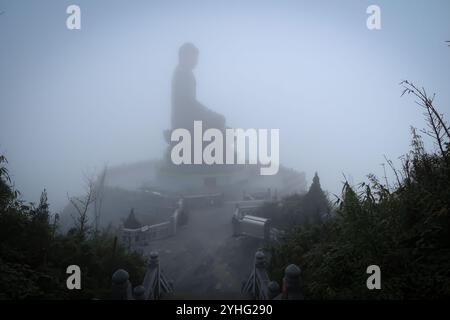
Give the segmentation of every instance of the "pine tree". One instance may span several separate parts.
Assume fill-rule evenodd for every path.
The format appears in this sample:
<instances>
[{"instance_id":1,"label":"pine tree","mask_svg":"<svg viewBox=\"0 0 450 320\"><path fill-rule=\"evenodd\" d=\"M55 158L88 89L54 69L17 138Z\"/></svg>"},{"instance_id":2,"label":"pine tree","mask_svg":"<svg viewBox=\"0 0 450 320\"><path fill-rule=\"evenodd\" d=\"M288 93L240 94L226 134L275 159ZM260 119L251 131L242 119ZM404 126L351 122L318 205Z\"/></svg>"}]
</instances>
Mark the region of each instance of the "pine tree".
<instances>
[{"instance_id":1,"label":"pine tree","mask_svg":"<svg viewBox=\"0 0 450 320\"><path fill-rule=\"evenodd\" d=\"M322 217L330 211L328 200L324 192L321 187L320 182L319 176L316 172L312 183L308 192L305 196L304 209L306 217L312 222L317 222L321 221Z\"/></svg>"},{"instance_id":2,"label":"pine tree","mask_svg":"<svg viewBox=\"0 0 450 320\"><path fill-rule=\"evenodd\" d=\"M124 222L124 227L130 229L136 229L141 227L141 223L137 220L134 213L134 209L132 208L127 218Z\"/></svg>"}]
</instances>

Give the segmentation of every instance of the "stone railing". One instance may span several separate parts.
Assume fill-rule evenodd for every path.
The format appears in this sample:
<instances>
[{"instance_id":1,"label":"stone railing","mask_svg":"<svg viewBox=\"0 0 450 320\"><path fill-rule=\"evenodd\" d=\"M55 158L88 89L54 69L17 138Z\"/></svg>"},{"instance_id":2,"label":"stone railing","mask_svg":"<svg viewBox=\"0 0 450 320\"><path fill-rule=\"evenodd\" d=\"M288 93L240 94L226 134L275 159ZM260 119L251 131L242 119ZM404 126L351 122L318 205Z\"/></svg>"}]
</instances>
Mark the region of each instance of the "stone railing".
<instances>
[{"instance_id":1,"label":"stone railing","mask_svg":"<svg viewBox=\"0 0 450 320\"><path fill-rule=\"evenodd\" d=\"M129 275L127 271L120 269L115 272L112 277L112 300L158 300L165 296L173 293L173 288L172 284L165 276L160 267L158 253L152 251L145 276L142 284L137 286L132 291L132 286L129 280Z\"/></svg>"},{"instance_id":2,"label":"stone railing","mask_svg":"<svg viewBox=\"0 0 450 320\"><path fill-rule=\"evenodd\" d=\"M256 300L303 300L303 296L301 288L301 271L299 267L293 264L286 267L281 291L279 284L274 281L270 281L266 268L266 259L265 254L261 251L256 251L255 258L254 267L248 279L243 284L241 292L245 297Z\"/></svg>"},{"instance_id":3,"label":"stone railing","mask_svg":"<svg viewBox=\"0 0 450 320\"><path fill-rule=\"evenodd\" d=\"M257 251L255 255L255 260L253 269L248 279L244 281L241 289L241 293L245 299L258 300L304 300L301 287L301 271L299 267L293 264L286 267L281 290L278 282L270 280L266 267L266 255L261 251ZM166 277L160 267L159 254L152 251L145 276L142 284L132 288L129 278L128 272L122 269L117 270L112 277L112 300L158 300L168 298L173 298L173 284Z\"/></svg>"},{"instance_id":4,"label":"stone railing","mask_svg":"<svg viewBox=\"0 0 450 320\"><path fill-rule=\"evenodd\" d=\"M136 229L122 228L120 238L122 243L126 248L139 251L139 248L147 246L149 242L162 239L173 236L177 233L177 229L179 225L185 224L188 218L188 212L186 209L184 200L180 199L174 212L170 217L168 221L153 225L147 225Z\"/></svg>"}]
</instances>

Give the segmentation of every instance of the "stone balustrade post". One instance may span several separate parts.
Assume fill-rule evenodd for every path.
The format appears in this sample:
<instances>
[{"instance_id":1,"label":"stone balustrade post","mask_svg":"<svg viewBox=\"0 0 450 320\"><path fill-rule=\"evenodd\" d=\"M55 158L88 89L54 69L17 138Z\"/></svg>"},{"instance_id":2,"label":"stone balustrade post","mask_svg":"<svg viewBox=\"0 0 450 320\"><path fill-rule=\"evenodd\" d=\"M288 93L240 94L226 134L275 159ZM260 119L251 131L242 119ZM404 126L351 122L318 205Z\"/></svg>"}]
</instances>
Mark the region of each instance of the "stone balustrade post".
<instances>
[{"instance_id":1,"label":"stone balustrade post","mask_svg":"<svg viewBox=\"0 0 450 320\"><path fill-rule=\"evenodd\" d=\"M253 287L253 295L256 299L260 299L261 295L261 291L266 289L260 287L262 281L264 280L262 275L263 275L267 276L265 272L266 260L264 252L260 250L258 250L255 255L254 277L253 282L254 280Z\"/></svg>"},{"instance_id":2,"label":"stone balustrade post","mask_svg":"<svg viewBox=\"0 0 450 320\"><path fill-rule=\"evenodd\" d=\"M136 286L133 291L133 296L135 300L145 300L145 288L141 285L137 286Z\"/></svg>"},{"instance_id":3,"label":"stone balustrade post","mask_svg":"<svg viewBox=\"0 0 450 320\"><path fill-rule=\"evenodd\" d=\"M156 284L155 288L152 289L154 298L159 297L160 292L160 277L159 258L159 253L155 251L154 251L150 253L149 269L155 273L155 277Z\"/></svg>"},{"instance_id":4,"label":"stone balustrade post","mask_svg":"<svg viewBox=\"0 0 450 320\"><path fill-rule=\"evenodd\" d=\"M176 209L174 213L170 218L171 235L174 236L176 235L177 231L178 216L180 212L179 209Z\"/></svg>"},{"instance_id":5,"label":"stone balustrade post","mask_svg":"<svg viewBox=\"0 0 450 320\"><path fill-rule=\"evenodd\" d=\"M255 255L255 267L258 268L265 268L266 264L266 260L264 252L260 250L258 250Z\"/></svg>"},{"instance_id":6,"label":"stone balustrade post","mask_svg":"<svg viewBox=\"0 0 450 320\"><path fill-rule=\"evenodd\" d=\"M159 253L156 251L152 251L150 254L150 258L148 264L149 269L153 270L158 269L159 269Z\"/></svg>"},{"instance_id":7,"label":"stone balustrade post","mask_svg":"<svg viewBox=\"0 0 450 320\"><path fill-rule=\"evenodd\" d=\"M270 300L271 300L278 296L280 293L281 292L279 284L275 281L271 281L268 286L268 296Z\"/></svg>"},{"instance_id":8,"label":"stone balustrade post","mask_svg":"<svg viewBox=\"0 0 450 320\"><path fill-rule=\"evenodd\" d=\"M303 295L301 291L301 269L297 266L293 264L287 266L285 270L285 275L283 279L283 288L282 299L289 300L303 300Z\"/></svg>"},{"instance_id":9,"label":"stone balustrade post","mask_svg":"<svg viewBox=\"0 0 450 320\"><path fill-rule=\"evenodd\" d=\"M131 284L129 280L129 276L128 272L122 269L119 269L113 274L112 279L112 299L115 300L128 300L132 299L131 292Z\"/></svg>"}]
</instances>

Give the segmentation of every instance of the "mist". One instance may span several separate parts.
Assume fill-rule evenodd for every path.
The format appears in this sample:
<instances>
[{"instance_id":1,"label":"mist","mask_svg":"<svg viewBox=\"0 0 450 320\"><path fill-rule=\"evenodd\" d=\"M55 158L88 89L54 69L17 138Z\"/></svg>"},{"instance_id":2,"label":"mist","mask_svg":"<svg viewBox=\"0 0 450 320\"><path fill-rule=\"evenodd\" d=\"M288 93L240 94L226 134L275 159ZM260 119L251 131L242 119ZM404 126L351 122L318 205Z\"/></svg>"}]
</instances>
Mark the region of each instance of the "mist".
<instances>
[{"instance_id":1,"label":"mist","mask_svg":"<svg viewBox=\"0 0 450 320\"><path fill-rule=\"evenodd\" d=\"M84 172L99 172L105 164L110 167L161 158L165 148L162 132L170 127L170 84L180 45L187 41L194 43L200 51L199 63L195 71L198 100L226 117L229 127L280 129L280 163L305 173L309 184L316 171L320 174L323 189L339 194L345 174L352 183L363 181L369 172L383 177L384 154L395 161L410 148L410 126L423 127L422 113L411 106L411 98L401 98L400 80L408 79L438 93L436 104L447 114L450 100L448 93L450 62L443 40L448 39L450 3L446 1L376 1L382 9L382 30L370 31L366 26L368 1L329 1L316 4L311 1L151 1L77 1L82 11L82 30L68 30L65 24L68 1L17 2L1 0L0 10L5 12L0 18L0 151L10 162L8 167L16 187L27 200L37 202L44 187L48 193L52 210L60 210L67 202L67 194L81 193ZM420 44L426 38L427 46Z\"/></svg>"}]
</instances>

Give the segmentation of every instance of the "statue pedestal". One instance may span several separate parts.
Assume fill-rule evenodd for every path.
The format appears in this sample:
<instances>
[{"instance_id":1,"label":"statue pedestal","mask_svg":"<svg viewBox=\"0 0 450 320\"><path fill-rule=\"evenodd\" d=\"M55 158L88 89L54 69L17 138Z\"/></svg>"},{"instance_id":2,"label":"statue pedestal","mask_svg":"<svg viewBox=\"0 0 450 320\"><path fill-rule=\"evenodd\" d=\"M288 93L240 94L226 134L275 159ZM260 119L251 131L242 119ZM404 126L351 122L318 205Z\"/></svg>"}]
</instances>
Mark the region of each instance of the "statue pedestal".
<instances>
[{"instance_id":1,"label":"statue pedestal","mask_svg":"<svg viewBox=\"0 0 450 320\"><path fill-rule=\"evenodd\" d=\"M238 178L243 176L239 173L244 169L244 165L237 165L215 164L211 165L203 164L186 164L174 165L171 159L171 151L175 143L170 140L171 130L165 130L163 133L165 140L168 145L163 162L158 170L159 182L173 190L174 189L186 189L206 192L204 191L215 192L219 191L223 187L231 184Z\"/></svg>"}]
</instances>

